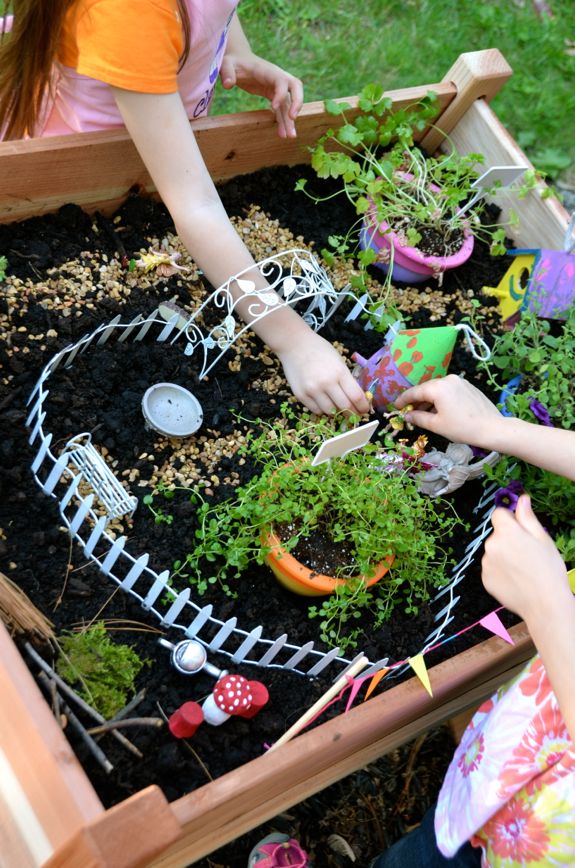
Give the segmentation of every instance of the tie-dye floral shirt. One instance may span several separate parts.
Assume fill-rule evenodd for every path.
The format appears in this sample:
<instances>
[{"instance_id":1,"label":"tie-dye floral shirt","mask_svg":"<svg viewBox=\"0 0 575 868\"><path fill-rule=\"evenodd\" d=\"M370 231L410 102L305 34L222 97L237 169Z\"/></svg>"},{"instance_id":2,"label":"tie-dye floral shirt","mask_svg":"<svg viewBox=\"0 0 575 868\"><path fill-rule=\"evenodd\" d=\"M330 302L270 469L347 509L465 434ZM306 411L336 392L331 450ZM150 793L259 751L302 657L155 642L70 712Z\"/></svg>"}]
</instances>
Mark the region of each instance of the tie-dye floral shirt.
<instances>
[{"instance_id":1,"label":"tie-dye floral shirt","mask_svg":"<svg viewBox=\"0 0 575 868\"><path fill-rule=\"evenodd\" d=\"M494 868L511 868L515 866L575 866L575 747L570 738L540 657L536 656L512 682L502 688L478 710L465 732L447 773L438 801L435 817L435 827L438 847L445 856L452 857L467 840L483 850L482 865Z\"/></svg>"}]
</instances>

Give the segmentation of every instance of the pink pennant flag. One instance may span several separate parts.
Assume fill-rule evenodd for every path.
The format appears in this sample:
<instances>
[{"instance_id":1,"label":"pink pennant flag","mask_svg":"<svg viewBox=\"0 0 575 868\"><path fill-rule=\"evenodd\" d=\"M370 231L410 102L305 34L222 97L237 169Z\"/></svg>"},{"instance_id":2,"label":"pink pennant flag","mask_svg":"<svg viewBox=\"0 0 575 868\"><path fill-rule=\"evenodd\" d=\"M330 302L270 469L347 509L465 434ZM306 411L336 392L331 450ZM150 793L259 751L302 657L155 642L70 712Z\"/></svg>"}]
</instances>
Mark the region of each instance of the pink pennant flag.
<instances>
[{"instance_id":1,"label":"pink pennant flag","mask_svg":"<svg viewBox=\"0 0 575 868\"><path fill-rule=\"evenodd\" d=\"M422 654L421 653L409 658L408 662L431 697L433 695L430 682L425 662Z\"/></svg>"},{"instance_id":2,"label":"pink pennant flag","mask_svg":"<svg viewBox=\"0 0 575 868\"><path fill-rule=\"evenodd\" d=\"M496 611L493 611L481 619L480 619L479 624L505 641L514 646L514 641L501 621Z\"/></svg>"},{"instance_id":3,"label":"pink pennant flag","mask_svg":"<svg viewBox=\"0 0 575 868\"><path fill-rule=\"evenodd\" d=\"M389 670L386 666L374 674L369 685L364 698L364 701L366 701L375 689L376 687Z\"/></svg>"},{"instance_id":4,"label":"pink pennant flag","mask_svg":"<svg viewBox=\"0 0 575 868\"><path fill-rule=\"evenodd\" d=\"M366 679L366 676L353 679L350 692L345 709L345 713L347 713L351 707L361 687Z\"/></svg>"}]
</instances>

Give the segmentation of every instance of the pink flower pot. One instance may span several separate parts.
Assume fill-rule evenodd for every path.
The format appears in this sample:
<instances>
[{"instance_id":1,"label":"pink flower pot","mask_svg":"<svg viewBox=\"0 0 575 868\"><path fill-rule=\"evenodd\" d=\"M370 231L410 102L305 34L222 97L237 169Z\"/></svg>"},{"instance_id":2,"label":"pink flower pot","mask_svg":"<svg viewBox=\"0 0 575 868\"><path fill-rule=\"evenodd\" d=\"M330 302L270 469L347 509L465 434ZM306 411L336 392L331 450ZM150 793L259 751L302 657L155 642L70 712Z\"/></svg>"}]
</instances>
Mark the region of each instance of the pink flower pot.
<instances>
[{"instance_id":1,"label":"pink flower pot","mask_svg":"<svg viewBox=\"0 0 575 868\"><path fill-rule=\"evenodd\" d=\"M360 233L359 246L364 250L370 247L378 254L382 251L389 251L393 246L392 276L395 280L413 283L422 282L430 277L436 277L446 271L458 267L468 260L474 248L474 237L469 227L464 227L464 239L461 247L456 253L446 256L426 256L417 248L403 245L400 239L393 231L389 231L389 225L385 220L376 225L375 207L366 216ZM384 260L391 258L391 254L378 259L374 264L387 274L390 264ZM411 176L406 173L400 173L407 181ZM436 193L439 188L432 184L432 188Z\"/></svg>"}]
</instances>

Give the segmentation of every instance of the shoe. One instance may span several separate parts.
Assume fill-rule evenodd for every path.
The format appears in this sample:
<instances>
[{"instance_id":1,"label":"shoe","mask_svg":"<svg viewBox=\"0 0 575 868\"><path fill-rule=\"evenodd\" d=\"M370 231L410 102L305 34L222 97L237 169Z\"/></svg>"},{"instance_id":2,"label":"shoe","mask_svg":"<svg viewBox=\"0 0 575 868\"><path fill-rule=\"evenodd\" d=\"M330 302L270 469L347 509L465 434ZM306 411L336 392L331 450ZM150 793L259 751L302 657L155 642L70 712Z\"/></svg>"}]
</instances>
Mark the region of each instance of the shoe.
<instances>
[{"instance_id":1,"label":"shoe","mask_svg":"<svg viewBox=\"0 0 575 868\"><path fill-rule=\"evenodd\" d=\"M297 841L282 833L272 833L261 840L251 851L248 861L248 868L255 866L259 868L283 868L283 866L291 866L291 868L312 868L312 864L309 860L307 854L301 847Z\"/></svg>"}]
</instances>

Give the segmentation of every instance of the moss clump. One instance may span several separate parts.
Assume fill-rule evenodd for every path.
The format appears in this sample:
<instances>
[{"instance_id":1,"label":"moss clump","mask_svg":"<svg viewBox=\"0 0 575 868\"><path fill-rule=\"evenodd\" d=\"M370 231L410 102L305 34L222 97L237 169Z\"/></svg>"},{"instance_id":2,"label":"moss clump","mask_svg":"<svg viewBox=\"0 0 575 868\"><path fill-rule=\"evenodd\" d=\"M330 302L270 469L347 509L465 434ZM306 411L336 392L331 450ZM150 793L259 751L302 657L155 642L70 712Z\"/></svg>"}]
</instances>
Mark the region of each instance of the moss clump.
<instances>
[{"instance_id":1,"label":"moss clump","mask_svg":"<svg viewBox=\"0 0 575 868\"><path fill-rule=\"evenodd\" d=\"M110 638L103 623L98 622L80 633L65 633L58 638L61 653L56 664L56 669L61 678L71 684L78 685L78 694L108 720L127 704L128 700L135 692L135 680L144 665L150 662L140 659L136 652L129 646L113 642Z\"/></svg>"}]
</instances>

